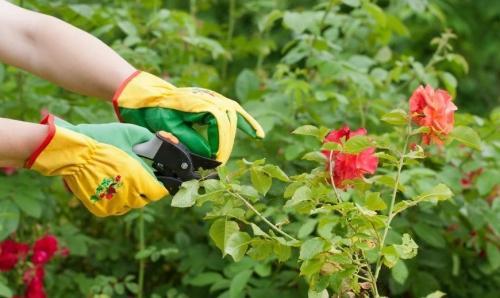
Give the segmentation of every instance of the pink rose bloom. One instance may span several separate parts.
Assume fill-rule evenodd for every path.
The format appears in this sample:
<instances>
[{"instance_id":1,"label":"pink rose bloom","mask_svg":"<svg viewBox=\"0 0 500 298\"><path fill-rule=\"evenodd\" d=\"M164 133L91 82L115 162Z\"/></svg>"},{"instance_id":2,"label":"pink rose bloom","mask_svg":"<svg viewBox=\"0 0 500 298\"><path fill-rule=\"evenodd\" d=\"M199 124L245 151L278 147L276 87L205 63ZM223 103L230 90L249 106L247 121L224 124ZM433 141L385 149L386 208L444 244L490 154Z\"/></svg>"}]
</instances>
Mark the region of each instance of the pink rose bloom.
<instances>
[{"instance_id":1,"label":"pink rose bloom","mask_svg":"<svg viewBox=\"0 0 500 298\"><path fill-rule=\"evenodd\" d=\"M413 120L417 125L429 128L429 132L423 135L422 143L427 144L433 143L442 145L445 138L453 129L454 121L454 112L458 109L452 101L452 98L447 91L439 89L434 90L432 87L427 85L426 87L420 86L416 89L410 98L409 102L410 106L410 114Z\"/></svg>"}]
</instances>

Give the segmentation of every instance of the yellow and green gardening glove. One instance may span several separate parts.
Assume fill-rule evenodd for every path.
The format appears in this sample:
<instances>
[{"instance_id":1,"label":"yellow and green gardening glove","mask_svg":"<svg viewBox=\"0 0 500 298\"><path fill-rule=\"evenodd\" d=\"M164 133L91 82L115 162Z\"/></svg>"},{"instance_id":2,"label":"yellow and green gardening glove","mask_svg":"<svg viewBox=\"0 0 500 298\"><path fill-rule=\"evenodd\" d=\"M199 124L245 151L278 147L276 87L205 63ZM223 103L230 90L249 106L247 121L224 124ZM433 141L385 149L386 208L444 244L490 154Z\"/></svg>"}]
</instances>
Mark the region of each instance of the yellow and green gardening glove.
<instances>
[{"instance_id":1,"label":"yellow and green gardening glove","mask_svg":"<svg viewBox=\"0 0 500 298\"><path fill-rule=\"evenodd\" d=\"M236 102L210 90L199 88L178 88L155 76L145 72L137 71L123 82L114 95L113 102L117 116L121 121L136 124L148 128L151 132L164 131L172 133L186 146L194 153L210 158L215 158L224 163L229 159L233 146L237 128L254 137L263 138L265 134L260 124ZM207 125L207 140L193 128L193 124Z\"/></svg>"},{"instance_id":2,"label":"yellow and green gardening glove","mask_svg":"<svg viewBox=\"0 0 500 298\"><path fill-rule=\"evenodd\" d=\"M26 162L26 166L46 176L62 176L71 191L93 214L100 217L123 214L134 208L141 208L150 202L158 200L168 195L167 190L154 176L150 167L145 164L131 149L134 145L149 141L154 135L146 129L135 125L117 123L74 126L49 114L41 123L49 126L49 132L45 140Z\"/></svg>"}]
</instances>

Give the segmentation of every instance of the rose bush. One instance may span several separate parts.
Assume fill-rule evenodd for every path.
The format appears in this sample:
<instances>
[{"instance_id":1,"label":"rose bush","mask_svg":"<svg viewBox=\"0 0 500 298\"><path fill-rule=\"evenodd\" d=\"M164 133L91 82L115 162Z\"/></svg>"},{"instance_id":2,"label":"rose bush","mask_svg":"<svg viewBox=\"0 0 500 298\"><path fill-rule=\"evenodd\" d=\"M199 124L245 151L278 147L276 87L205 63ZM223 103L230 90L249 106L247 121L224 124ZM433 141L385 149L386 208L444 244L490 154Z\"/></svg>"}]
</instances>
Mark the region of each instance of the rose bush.
<instances>
[{"instance_id":1,"label":"rose bush","mask_svg":"<svg viewBox=\"0 0 500 298\"><path fill-rule=\"evenodd\" d=\"M0 173L0 238L32 243L47 233L58 236L58 247L68 247L71 253L67 259L55 258L46 262L55 249L52 240L43 241L37 254L18 255L15 269L29 261L31 270L12 270L0 276L0 296L34 293L51 297L259 297L275 295L282 297L351 297L355 296L440 297L439 290L453 297L496 297L500 267L499 242L499 141L500 109L487 109L480 115L471 115L466 108L476 97L464 97L462 91L471 87L467 61L451 47L465 41L445 28L444 21L458 16L444 14L440 2L410 1L274 1L189 1L173 1L166 4L155 1L105 1L92 3L37 1L26 6L59 16L103 39L139 68L158 74L180 86L200 86L214 89L240 101L264 126L268 137L262 142L239 138L230 163L220 170L221 181L187 182L175 198L163 200L122 217L103 220L88 215L58 180L40 177L23 170ZM75 123L115 121L107 103L75 95L12 68L0 66L0 115L38 122L40 111L50 111ZM428 34L431 22L442 34ZM17 257L9 252L8 265Z\"/></svg>"}]
</instances>

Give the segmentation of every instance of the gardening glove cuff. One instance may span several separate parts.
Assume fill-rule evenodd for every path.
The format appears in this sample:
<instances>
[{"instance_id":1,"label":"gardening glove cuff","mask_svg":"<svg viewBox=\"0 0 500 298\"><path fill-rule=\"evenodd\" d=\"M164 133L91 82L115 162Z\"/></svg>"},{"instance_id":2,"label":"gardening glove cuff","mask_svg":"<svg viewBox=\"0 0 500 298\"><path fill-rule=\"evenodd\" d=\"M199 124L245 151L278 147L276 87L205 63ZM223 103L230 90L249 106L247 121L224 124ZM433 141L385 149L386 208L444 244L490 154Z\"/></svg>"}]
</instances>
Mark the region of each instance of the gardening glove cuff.
<instances>
[{"instance_id":1,"label":"gardening glove cuff","mask_svg":"<svg viewBox=\"0 0 500 298\"><path fill-rule=\"evenodd\" d=\"M49 131L47 136L40 146L28 159L25 166L34 170L46 176L62 176L73 194L95 215L100 217L123 214L133 208L140 208L152 201L157 201L168 194L163 185L159 182L136 160L123 151L111 145L99 142L84 135L56 125L53 115L49 115L40 122L49 126Z\"/></svg>"},{"instance_id":2,"label":"gardening glove cuff","mask_svg":"<svg viewBox=\"0 0 500 298\"><path fill-rule=\"evenodd\" d=\"M250 136L263 138L265 134L259 123L236 102L210 90L199 88L179 88L149 73L137 71L124 81L115 94L113 100L116 114L122 122L133 123L145 127L154 132L162 130L173 133L177 138L193 152L208 157L214 157L221 162L225 162L229 159L233 146L237 128L241 129ZM207 141L193 128L193 124L207 125Z\"/></svg>"}]
</instances>

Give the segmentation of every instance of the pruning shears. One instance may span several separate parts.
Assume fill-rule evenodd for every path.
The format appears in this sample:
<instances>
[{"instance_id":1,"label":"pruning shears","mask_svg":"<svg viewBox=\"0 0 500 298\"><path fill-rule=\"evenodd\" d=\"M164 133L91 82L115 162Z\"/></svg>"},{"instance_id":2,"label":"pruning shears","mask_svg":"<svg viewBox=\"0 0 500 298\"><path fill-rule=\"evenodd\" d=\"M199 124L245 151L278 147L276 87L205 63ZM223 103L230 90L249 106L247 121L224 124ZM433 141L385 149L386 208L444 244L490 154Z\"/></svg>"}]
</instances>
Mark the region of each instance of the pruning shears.
<instances>
[{"instance_id":1,"label":"pruning shears","mask_svg":"<svg viewBox=\"0 0 500 298\"><path fill-rule=\"evenodd\" d=\"M153 161L152 166L156 177L167 189L171 195L177 193L181 185L184 181L207 179L219 179L216 173L211 174L206 177L202 177L195 171L201 168L207 170L214 169L221 165L219 161L201 156L190 152L188 148L182 144L174 137L170 133L157 132L156 137L147 142L133 146L133 151L138 155L142 157Z\"/></svg>"}]
</instances>

